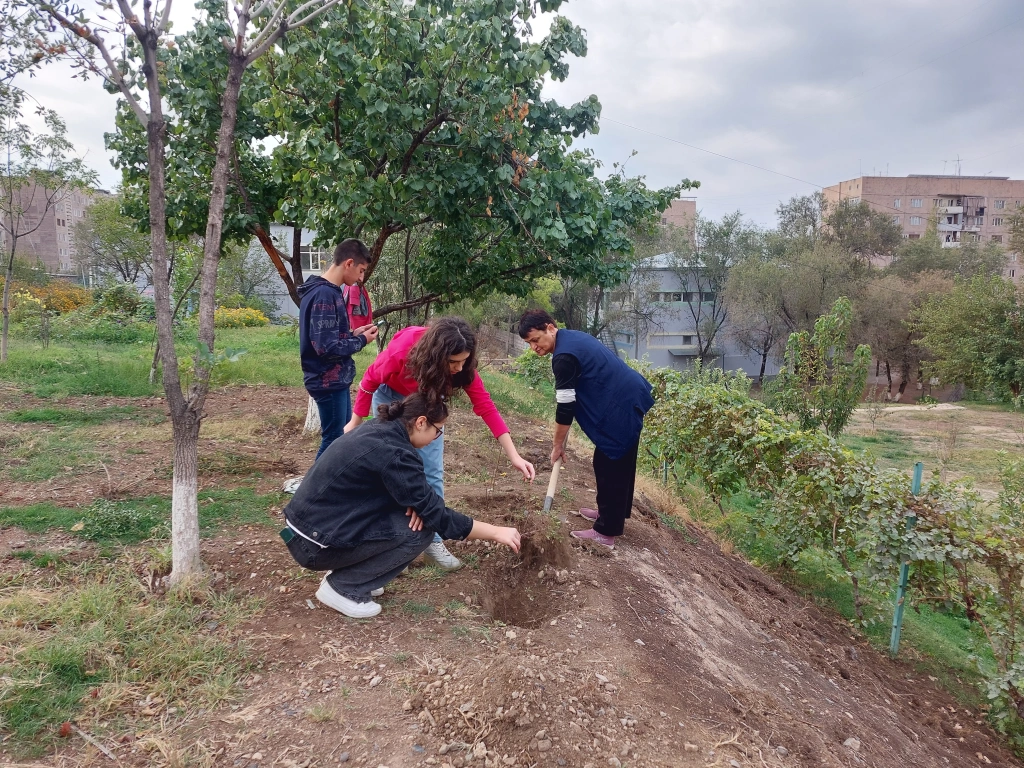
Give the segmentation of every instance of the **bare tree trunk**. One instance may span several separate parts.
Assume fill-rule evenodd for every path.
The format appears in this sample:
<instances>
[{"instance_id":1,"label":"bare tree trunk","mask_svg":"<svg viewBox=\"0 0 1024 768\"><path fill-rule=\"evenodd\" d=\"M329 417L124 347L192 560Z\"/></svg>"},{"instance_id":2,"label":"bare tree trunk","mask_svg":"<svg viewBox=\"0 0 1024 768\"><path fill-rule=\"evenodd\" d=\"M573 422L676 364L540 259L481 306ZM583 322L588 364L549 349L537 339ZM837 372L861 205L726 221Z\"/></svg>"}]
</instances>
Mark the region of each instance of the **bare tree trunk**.
<instances>
[{"instance_id":1,"label":"bare tree trunk","mask_svg":"<svg viewBox=\"0 0 1024 768\"><path fill-rule=\"evenodd\" d=\"M8 338L9 332L10 298L12 291L14 256L17 240L17 238L12 238L11 254L7 266L5 273L5 280L2 301L2 334L0 334L0 363L6 362L8 358Z\"/></svg>"},{"instance_id":2,"label":"bare tree trunk","mask_svg":"<svg viewBox=\"0 0 1024 768\"><path fill-rule=\"evenodd\" d=\"M319 434L321 431L321 424L319 416L319 411L315 400L311 397L308 398L306 419L303 427L302 434L312 436Z\"/></svg>"},{"instance_id":3,"label":"bare tree trunk","mask_svg":"<svg viewBox=\"0 0 1024 768\"><path fill-rule=\"evenodd\" d=\"M163 115L156 54L157 36L151 35L142 40L145 58L145 69L151 110L147 127L151 248L153 261L154 297L159 352L162 364L162 382L171 417L174 440L174 465L172 487L172 583L179 584L195 578L200 571L197 507L197 458L198 420L188 411L188 403L181 388L176 351L174 346L166 231L165 184L165 148L166 128Z\"/></svg>"},{"instance_id":4,"label":"bare tree trunk","mask_svg":"<svg viewBox=\"0 0 1024 768\"><path fill-rule=\"evenodd\" d=\"M891 367L889 361L885 359L885 369L887 378L888 386L887 394L891 395L892 391L893 381L892 383Z\"/></svg>"},{"instance_id":5,"label":"bare tree trunk","mask_svg":"<svg viewBox=\"0 0 1024 768\"><path fill-rule=\"evenodd\" d=\"M196 579L203 572L199 546L198 493L198 445L200 418L192 411L187 409L173 422L174 454L174 464L172 490L172 563L171 584L184 585Z\"/></svg>"},{"instance_id":6,"label":"bare tree trunk","mask_svg":"<svg viewBox=\"0 0 1024 768\"><path fill-rule=\"evenodd\" d=\"M759 387L763 387L763 383L766 366L768 355L767 349L762 351L761 358L761 363L757 381Z\"/></svg>"},{"instance_id":7,"label":"bare tree trunk","mask_svg":"<svg viewBox=\"0 0 1024 768\"><path fill-rule=\"evenodd\" d=\"M292 281L296 287L302 284L303 280L303 270L301 256L301 247L302 229L297 223L293 223L293 231L291 253Z\"/></svg>"}]
</instances>

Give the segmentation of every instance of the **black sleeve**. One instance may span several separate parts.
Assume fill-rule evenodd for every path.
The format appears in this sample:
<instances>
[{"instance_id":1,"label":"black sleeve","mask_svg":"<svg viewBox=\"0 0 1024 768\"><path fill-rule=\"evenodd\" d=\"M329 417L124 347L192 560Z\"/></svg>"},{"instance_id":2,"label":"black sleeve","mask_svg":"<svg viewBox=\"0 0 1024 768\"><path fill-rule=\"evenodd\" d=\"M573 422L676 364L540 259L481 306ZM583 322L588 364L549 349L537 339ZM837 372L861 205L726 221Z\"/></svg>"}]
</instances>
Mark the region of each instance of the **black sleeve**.
<instances>
[{"instance_id":1,"label":"black sleeve","mask_svg":"<svg viewBox=\"0 0 1024 768\"><path fill-rule=\"evenodd\" d=\"M570 425L574 419L576 396L576 388L580 370L578 359L574 355L564 353L556 355L552 358L552 367L555 379L556 399L556 409L555 420L558 425Z\"/></svg>"},{"instance_id":2,"label":"black sleeve","mask_svg":"<svg viewBox=\"0 0 1024 768\"><path fill-rule=\"evenodd\" d=\"M380 468L380 474L392 498L402 507L412 507L424 521L426 527L436 532L445 540L464 540L472 530L473 519L446 506L443 499L428 485L421 460L411 452L401 452Z\"/></svg>"}]
</instances>

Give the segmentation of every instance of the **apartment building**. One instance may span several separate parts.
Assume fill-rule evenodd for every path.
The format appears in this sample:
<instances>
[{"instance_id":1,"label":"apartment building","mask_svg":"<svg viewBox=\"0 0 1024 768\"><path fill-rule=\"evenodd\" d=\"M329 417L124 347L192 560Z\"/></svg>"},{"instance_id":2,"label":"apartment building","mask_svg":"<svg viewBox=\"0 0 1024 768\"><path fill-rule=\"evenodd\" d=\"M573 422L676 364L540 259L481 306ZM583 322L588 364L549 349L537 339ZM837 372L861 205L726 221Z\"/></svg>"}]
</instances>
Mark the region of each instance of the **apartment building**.
<instances>
[{"instance_id":1,"label":"apartment building","mask_svg":"<svg viewBox=\"0 0 1024 768\"><path fill-rule=\"evenodd\" d=\"M60 202L45 211L44 192L25 186L21 192L24 211L22 225L18 228L23 232L34 229L30 234L19 236L16 254L18 258L33 262L40 261L49 276L74 279L81 277L81 269L77 263L73 234L75 225L82 221L88 209L98 196L110 194L104 190L74 190ZM9 237L6 231L0 228L0 249L5 253L9 251Z\"/></svg>"},{"instance_id":2,"label":"apartment building","mask_svg":"<svg viewBox=\"0 0 1024 768\"><path fill-rule=\"evenodd\" d=\"M682 229L693 231L697 213L695 197L686 197L674 200L666 210L662 213L661 221L662 225L668 226L670 225Z\"/></svg>"},{"instance_id":3,"label":"apartment building","mask_svg":"<svg viewBox=\"0 0 1024 768\"><path fill-rule=\"evenodd\" d=\"M873 210L890 216L894 222L900 225L906 238L914 240L923 236L931 219L935 220L941 245L948 248L960 247L965 241L994 242L1007 247L1009 216L1024 205L1024 180L1013 180L1007 177L945 175L911 175L904 177L863 176L845 181L822 190L829 203L865 201ZM1021 254L1008 253L1005 276L1018 281L1022 276Z\"/></svg>"}]
</instances>

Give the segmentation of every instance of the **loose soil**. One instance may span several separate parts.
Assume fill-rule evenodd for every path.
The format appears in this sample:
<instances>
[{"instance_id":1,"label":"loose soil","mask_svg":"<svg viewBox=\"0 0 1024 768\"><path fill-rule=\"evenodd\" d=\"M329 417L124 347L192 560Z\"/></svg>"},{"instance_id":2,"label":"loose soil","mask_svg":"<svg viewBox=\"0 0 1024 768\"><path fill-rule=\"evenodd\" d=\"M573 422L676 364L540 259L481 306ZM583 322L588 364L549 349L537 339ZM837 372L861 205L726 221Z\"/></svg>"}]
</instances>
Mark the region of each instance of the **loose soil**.
<instances>
[{"instance_id":1,"label":"loose soil","mask_svg":"<svg viewBox=\"0 0 1024 768\"><path fill-rule=\"evenodd\" d=\"M448 423L446 473L448 504L485 521L518 525L525 535L521 554L481 543L455 542L449 546L468 566L448 576L419 563L387 587L380 617L352 621L318 604L313 596L320 577L297 568L277 536L280 517L204 539L203 559L218 574L217 585L263 598L265 609L229 638L249 647L252 664L237 702L212 712L182 712L145 700L102 735L102 744L123 766L178 765L321 767L344 765L398 768L418 766L811 766L1021 766L980 718L907 664L878 655L851 627L719 546L689 522L667 527L656 514L679 514L656 496L641 496L613 553L570 539L568 531L589 526L573 510L594 504L594 477L587 457L570 453L552 515L542 513L549 426L511 417L513 437L542 473L533 487L517 481L478 418L460 408ZM209 401L210 424L247 417L255 421L251 456L266 460L288 459L303 468L312 458L316 445L297 437L296 416L306 409L300 390L262 388L220 392ZM35 764L55 766L113 765L113 760L73 736L64 750ZM101 495L106 478L88 474L65 482ZM31 547L64 539L6 531L2 540L28 540ZM269 470L257 481L269 485L285 473ZM166 462L166 439L149 447ZM8 556L4 570L31 567ZM215 471L203 484L236 477Z\"/></svg>"}]
</instances>

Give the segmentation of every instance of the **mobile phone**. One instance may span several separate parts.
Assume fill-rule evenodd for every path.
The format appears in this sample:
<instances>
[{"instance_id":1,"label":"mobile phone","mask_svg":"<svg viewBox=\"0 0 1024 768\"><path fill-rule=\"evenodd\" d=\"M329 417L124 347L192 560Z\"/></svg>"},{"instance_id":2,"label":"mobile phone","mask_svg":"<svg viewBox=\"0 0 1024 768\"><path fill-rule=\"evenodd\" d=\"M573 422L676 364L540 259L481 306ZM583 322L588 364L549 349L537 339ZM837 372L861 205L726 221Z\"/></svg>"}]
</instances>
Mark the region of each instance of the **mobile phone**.
<instances>
[{"instance_id":1,"label":"mobile phone","mask_svg":"<svg viewBox=\"0 0 1024 768\"><path fill-rule=\"evenodd\" d=\"M373 323L379 328L383 326L386 322L386 320L382 319L378 320Z\"/></svg>"}]
</instances>

